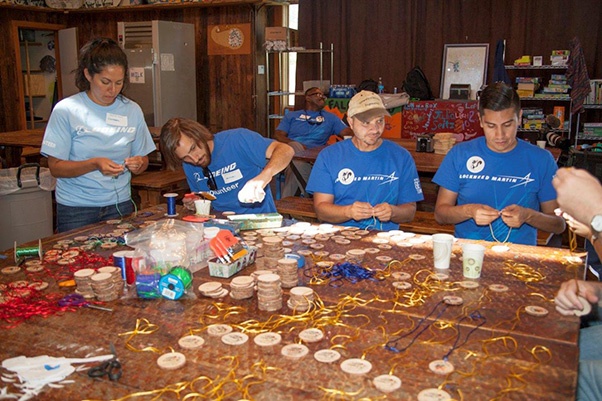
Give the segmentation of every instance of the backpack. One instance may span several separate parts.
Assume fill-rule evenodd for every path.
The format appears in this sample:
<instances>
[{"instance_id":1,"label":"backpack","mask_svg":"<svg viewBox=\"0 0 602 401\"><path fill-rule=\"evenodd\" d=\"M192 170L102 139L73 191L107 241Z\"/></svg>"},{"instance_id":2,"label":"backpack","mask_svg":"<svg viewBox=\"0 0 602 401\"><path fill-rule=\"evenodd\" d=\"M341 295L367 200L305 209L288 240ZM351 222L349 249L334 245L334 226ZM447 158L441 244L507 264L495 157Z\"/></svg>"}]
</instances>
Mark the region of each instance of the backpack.
<instances>
[{"instance_id":1,"label":"backpack","mask_svg":"<svg viewBox=\"0 0 602 401\"><path fill-rule=\"evenodd\" d=\"M412 98L416 98L422 100L433 100L434 98L429 82L424 73L419 66L415 66L414 68L407 73L405 81L403 83L403 88L406 93Z\"/></svg>"},{"instance_id":2,"label":"backpack","mask_svg":"<svg viewBox=\"0 0 602 401\"><path fill-rule=\"evenodd\" d=\"M378 84L375 80L371 79L368 79L364 80L358 85L357 90L358 93L363 90L367 90L376 93L378 93Z\"/></svg>"}]
</instances>

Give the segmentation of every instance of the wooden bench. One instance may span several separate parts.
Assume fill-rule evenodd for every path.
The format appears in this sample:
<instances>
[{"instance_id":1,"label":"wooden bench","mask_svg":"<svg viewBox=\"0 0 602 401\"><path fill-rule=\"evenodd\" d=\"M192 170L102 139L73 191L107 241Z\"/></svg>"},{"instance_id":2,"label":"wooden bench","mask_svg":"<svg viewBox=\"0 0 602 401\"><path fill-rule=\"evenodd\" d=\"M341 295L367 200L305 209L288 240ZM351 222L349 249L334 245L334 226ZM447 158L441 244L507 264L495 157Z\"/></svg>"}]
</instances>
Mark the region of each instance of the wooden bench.
<instances>
[{"instance_id":1,"label":"wooden bench","mask_svg":"<svg viewBox=\"0 0 602 401\"><path fill-rule=\"evenodd\" d=\"M140 199L140 203L139 208L144 208L157 205L166 202L163 194L170 192L178 193L180 199L186 193L190 191L183 170L173 171L162 170L158 171L147 171L141 174L132 176L131 185L133 191Z\"/></svg>"},{"instance_id":2,"label":"wooden bench","mask_svg":"<svg viewBox=\"0 0 602 401\"><path fill-rule=\"evenodd\" d=\"M435 221L434 212L416 211L415 217L411 222L400 224L400 230L422 234L428 234L445 233L454 234L454 225L440 225ZM299 216L312 218L317 220L317 216L313 206L313 199L309 198L293 197L286 197L275 201L277 211L281 214L286 214L292 216ZM537 244L540 246L545 246L552 234L546 232L538 231Z\"/></svg>"}]
</instances>

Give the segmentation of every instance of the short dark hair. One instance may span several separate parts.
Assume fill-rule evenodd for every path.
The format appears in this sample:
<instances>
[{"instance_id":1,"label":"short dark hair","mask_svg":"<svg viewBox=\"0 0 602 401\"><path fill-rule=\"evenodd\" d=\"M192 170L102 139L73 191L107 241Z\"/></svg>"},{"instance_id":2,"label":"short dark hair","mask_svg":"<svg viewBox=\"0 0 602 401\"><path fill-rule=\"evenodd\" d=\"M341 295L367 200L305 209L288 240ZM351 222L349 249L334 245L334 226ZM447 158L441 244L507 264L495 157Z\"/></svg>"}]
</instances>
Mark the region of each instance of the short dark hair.
<instances>
[{"instance_id":1,"label":"short dark hair","mask_svg":"<svg viewBox=\"0 0 602 401\"><path fill-rule=\"evenodd\" d=\"M80 54L78 60L78 66L75 70L75 85L82 91L86 91L90 89L90 83L85 76L84 69L87 69L91 76L102 72L105 67L115 65L123 67L124 71L124 85L121 92L125 89L129 81L128 72L128 61L125 53L114 40L109 38L97 37L86 43L80 50Z\"/></svg>"},{"instance_id":2,"label":"short dark hair","mask_svg":"<svg viewBox=\"0 0 602 401\"><path fill-rule=\"evenodd\" d=\"M485 109L496 111L501 111L509 108L513 108L516 114L519 115L521 109L520 98L515 90L510 86L502 82L497 82L487 86L485 89L480 92L479 101L479 114L483 117Z\"/></svg>"},{"instance_id":3,"label":"short dark hair","mask_svg":"<svg viewBox=\"0 0 602 401\"><path fill-rule=\"evenodd\" d=\"M312 87L308 89L307 89L304 94L305 96L309 96L307 95L311 92L310 91L317 89L321 91L321 89L317 87Z\"/></svg>"},{"instance_id":4,"label":"short dark hair","mask_svg":"<svg viewBox=\"0 0 602 401\"><path fill-rule=\"evenodd\" d=\"M160 150L165 160L166 165L169 170L175 170L181 165L181 161L176 154L175 151L179 144L182 134L195 141L198 146L202 146L209 156L210 152L208 142L213 140L214 136L205 126L195 121L185 118L170 118L163 126L161 130L160 141Z\"/></svg>"}]
</instances>

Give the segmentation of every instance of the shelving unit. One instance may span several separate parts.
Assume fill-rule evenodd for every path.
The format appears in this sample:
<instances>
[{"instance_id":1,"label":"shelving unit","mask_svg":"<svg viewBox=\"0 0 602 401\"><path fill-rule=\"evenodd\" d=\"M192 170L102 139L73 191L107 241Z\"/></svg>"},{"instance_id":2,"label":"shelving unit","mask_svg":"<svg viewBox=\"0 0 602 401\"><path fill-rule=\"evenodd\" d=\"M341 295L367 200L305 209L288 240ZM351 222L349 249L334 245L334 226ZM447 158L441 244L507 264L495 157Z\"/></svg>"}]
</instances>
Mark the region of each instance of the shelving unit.
<instances>
[{"instance_id":1,"label":"shelving unit","mask_svg":"<svg viewBox=\"0 0 602 401\"><path fill-rule=\"evenodd\" d=\"M580 131L581 113L577 113L577 126L575 138L575 148L578 144L579 139L580 140L587 141L601 141L602 139L602 138L598 137L594 138L591 138L580 136ZM583 107L586 110L602 110L602 104L584 104Z\"/></svg>"},{"instance_id":2,"label":"shelving unit","mask_svg":"<svg viewBox=\"0 0 602 401\"><path fill-rule=\"evenodd\" d=\"M568 113L568 129L561 128L561 129L552 130L558 133L567 134L568 138L572 138L571 130L572 124L572 101L570 96L555 97L553 96L542 96L538 97L521 97L521 102L525 101L528 102L569 102L568 109L565 113L565 119ZM555 66L551 65L533 66L523 66L505 65L505 70L522 70L520 71L539 70L560 71L569 68L566 66ZM518 133L539 133L540 129L529 129L519 128ZM578 138L576 134L574 138Z\"/></svg>"},{"instance_id":3,"label":"shelving unit","mask_svg":"<svg viewBox=\"0 0 602 401\"><path fill-rule=\"evenodd\" d=\"M272 121L282 119L284 115L271 113L272 102L272 98L294 95L296 96L305 94L303 91L290 92L281 90L287 86L284 81L285 75L283 72L283 55L288 53L305 54L315 54L319 55L319 76L320 86L322 86L324 79L324 53L330 53L330 73L329 78L332 82L333 76L334 48L332 42L329 49L324 49L321 41L318 49L305 49L277 51L266 51L266 68L265 72L266 80L266 101L267 137L271 139ZM270 85L272 79L270 65L270 54L274 54L278 55L277 72L278 88L273 88L277 90L271 90Z\"/></svg>"}]
</instances>

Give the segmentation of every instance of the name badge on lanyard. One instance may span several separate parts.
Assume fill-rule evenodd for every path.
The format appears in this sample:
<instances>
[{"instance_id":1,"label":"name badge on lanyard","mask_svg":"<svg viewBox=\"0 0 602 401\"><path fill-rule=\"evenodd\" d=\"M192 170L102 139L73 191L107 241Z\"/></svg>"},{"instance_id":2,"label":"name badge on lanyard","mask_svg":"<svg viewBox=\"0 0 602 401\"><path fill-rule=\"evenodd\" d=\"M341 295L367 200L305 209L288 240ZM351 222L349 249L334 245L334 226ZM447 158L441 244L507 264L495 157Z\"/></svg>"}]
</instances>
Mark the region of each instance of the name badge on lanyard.
<instances>
[{"instance_id":1,"label":"name badge on lanyard","mask_svg":"<svg viewBox=\"0 0 602 401\"><path fill-rule=\"evenodd\" d=\"M106 121L105 119L106 124L116 126L127 126L128 124L128 120L127 116L117 115L118 114L107 113L106 116Z\"/></svg>"}]
</instances>

